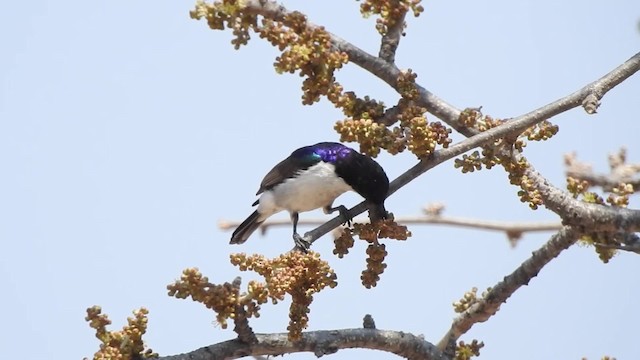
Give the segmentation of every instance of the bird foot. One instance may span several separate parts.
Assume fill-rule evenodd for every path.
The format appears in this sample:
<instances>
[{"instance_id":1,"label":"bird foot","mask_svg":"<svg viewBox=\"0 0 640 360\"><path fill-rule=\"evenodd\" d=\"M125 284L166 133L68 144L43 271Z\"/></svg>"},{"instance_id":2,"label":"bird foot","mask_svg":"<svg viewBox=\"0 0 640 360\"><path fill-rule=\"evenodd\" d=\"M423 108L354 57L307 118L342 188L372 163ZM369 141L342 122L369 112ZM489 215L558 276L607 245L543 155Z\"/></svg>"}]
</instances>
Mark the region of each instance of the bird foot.
<instances>
[{"instance_id":1,"label":"bird foot","mask_svg":"<svg viewBox=\"0 0 640 360\"><path fill-rule=\"evenodd\" d=\"M302 236L297 233L293 233L293 239L295 244L298 249L305 253L308 253L308 251L311 245L311 243L309 240Z\"/></svg>"},{"instance_id":2,"label":"bird foot","mask_svg":"<svg viewBox=\"0 0 640 360\"><path fill-rule=\"evenodd\" d=\"M330 214L331 213L337 211L338 211L340 215L344 221L343 224L344 224L348 227L350 227L352 223L352 219L353 219L349 214L349 212L347 208L343 205L339 205L339 206L329 209Z\"/></svg>"}]
</instances>

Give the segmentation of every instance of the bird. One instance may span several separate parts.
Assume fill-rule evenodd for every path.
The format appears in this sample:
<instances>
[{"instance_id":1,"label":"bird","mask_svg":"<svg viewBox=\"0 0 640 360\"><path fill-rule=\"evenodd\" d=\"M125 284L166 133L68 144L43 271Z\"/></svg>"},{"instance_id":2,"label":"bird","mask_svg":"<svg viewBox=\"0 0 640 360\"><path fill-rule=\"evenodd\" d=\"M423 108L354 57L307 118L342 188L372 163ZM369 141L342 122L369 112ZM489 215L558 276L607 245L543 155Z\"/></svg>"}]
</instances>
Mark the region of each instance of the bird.
<instances>
[{"instance_id":1,"label":"bird","mask_svg":"<svg viewBox=\"0 0 640 360\"><path fill-rule=\"evenodd\" d=\"M298 148L269 171L262 181L256 194L261 196L251 205L258 208L236 228L231 237L230 244L243 244L255 230L272 215L285 210L289 212L293 227L293 238L296 245L304 250L308 249L310 243L296 232L300 213L322 208L326 215L338 211L347 224L351 221L345 205L333 206L334 199L348 191L355 191L369 202L370 220L374 221L389 217L384 205L389 187L389 180L383 168L372 158L362 154L349 147L337 142L322 142Z\"/></svg>"}]
</instances>

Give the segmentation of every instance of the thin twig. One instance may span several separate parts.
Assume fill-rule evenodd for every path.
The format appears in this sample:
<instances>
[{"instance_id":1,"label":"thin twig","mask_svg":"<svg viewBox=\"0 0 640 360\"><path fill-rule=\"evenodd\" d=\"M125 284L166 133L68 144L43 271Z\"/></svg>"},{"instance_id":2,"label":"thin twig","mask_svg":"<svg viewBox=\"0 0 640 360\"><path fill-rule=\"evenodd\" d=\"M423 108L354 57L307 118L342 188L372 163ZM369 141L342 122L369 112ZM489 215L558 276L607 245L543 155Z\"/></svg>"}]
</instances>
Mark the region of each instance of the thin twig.
<instances>
[{"instance_id":1,"label":"thin twig","mask_svg":"<svg viewBox=\"0 0 640 360\"><path fill-rule=\"evenodd\" d=\"M244 306L240 305L237 305L235 311L235 317L233 318L235 326L234 327L234 331L238 334L238 338L242 341L247 344L254 344L258 341L255 334L249 324ZM232 283L232 286L237 289L239 289L241 284L241 277L236 277Z\"/></svg>"},{"instance_id":2,"label":"thin twig","mask_svg":"<svg viewBox=\"0 0 640 360\"><path fill-rule=\"evenodd\" d=\"M628 245L610 244L595 243L594 245L604 248L624 251L631 252L638 254L640 254L640 243L637 243L632 245Z\"/></svg>"},{"instance_id":3,"label":"thin twig","mask_svg":"<svg viewBox=\"0 0 640 360\"><path fill-rule=\"evenodd\" d=\"M523 233L530 232L541 232L556 231L561 228L561 223L557 221L553 222L519 222L493 221L459 217L424 215L419 216L409 216L397 217L393 220L400 224L431 225L446 225L492 231L511 232ZM291 221L288 219L277 219L272 220L268 220L261 225L260 229L264 234L270 227L291 226ZM315 219L302 219L298 221L298 226L316 226L324 224L326 220L317 218ZM222 230L231 230L236 228L241 222L222 220L218 222L218 227ZM353 220L354 223L364 223L369 220L362 218Z\"/></svg>"},{"instance_id":4,"label":"thin twig","mask_svg":"<svg viewBox=\"0 0 640 360\"><path fill-rule=\"evenodd\" d=\"M387 28L386 34L382 36L381 40L381 44L379 52L379 57L387 62L391 63L395 63L395 55L400 42L401 37L404 31L405 25L405 19L408 9L401 10L397 10L400 12L398 17L394 19L395 22L391 26Z\"/></svg>"}]
</instances>

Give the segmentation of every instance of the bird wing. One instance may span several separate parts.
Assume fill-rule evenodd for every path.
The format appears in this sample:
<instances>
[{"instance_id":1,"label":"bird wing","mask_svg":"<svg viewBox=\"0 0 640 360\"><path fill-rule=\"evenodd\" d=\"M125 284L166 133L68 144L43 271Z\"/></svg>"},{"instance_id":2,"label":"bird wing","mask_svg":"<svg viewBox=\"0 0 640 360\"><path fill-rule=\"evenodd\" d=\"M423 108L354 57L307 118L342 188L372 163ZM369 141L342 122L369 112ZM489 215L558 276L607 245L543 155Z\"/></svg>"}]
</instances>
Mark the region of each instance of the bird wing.
<instances>
[{"instance_id":1,"label":"bird wing","mask_svg":"<svg viewBox=\"0 0 640 360\"><path fill-rule=\"evenodd\" d=\"M300 171L305 170L321 161L319 158L310 156L299 158L300 157L289 156L289 157L280 162L269 171L262 181L259 189L255 195L258 195L265 191L270 189L288 179L296 176Z\"/></svg>"}]
</instances>

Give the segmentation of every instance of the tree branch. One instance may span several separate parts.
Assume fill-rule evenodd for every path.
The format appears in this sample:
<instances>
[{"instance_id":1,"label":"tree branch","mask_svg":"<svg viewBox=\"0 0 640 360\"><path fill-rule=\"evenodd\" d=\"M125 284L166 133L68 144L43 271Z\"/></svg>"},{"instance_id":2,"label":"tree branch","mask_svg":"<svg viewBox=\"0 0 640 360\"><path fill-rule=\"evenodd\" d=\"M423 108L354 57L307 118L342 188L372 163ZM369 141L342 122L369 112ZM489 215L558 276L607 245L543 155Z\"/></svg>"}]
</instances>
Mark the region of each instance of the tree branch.
<instances>
[{"instance_id":1,"label":"tree branch","mask_svg":"<svg viewBox=\"0 0 640 360\"><path fill-rule=\"evenodd\" d=\"M246 312L243 305L236 305L235 309L234 324L234 330L238 335L239 340L247 344L254 344L258 341L255 334L249 324ZM239 290L241 283L241 277L236 277L232 283L232 285L235 289Z\"/></svg>"},{"instance_id":2,"label":"tree branch","mask_svg":"<svg viewBox=\"0 0 640 360\"><path fill-rule=\"evenodd\" d=\"M584 232L604 232L609 233L640 232L640 210L631 209L587 203L573 198L570 194L555 187L545 178L534 169L531 165L525 172L527 177L535 184L543 199L545 207L559 215L563 220L563 224L576 226Z\"/></svg>"},{"instance_id":3,"label":"tree branch","mask_svg":"<svg viewBox=\"0 0 640 360\"><path fill-rule=\"evenodd\" d=\"M640 164L630 164L626 163L626 150L623 146L618 153L609 155L610 174L598 174L594 173L590 165L584 163L578 160L575 153L567 154L563 157L566 167L566 175L577 179L587 181L590 186L600 186L605 191L609 192L622 183L628 184L632 185L635 191L640 191L640 180L637 176L640 171Z\"/></svg>"},{"instance_id":4,"label":"tree branch","mask_svg":"<svg viewBox=\"0 0 640 360\"><path fill-rule=\"evenodd\" d=\"M491 231L497 231L504 232L508 234L516 234L520 235L529 232L540 232L555 231L559 230L562 226L560 222L520 222L494 221L469 218L444 216L440 215L421 215L417 216L408 216L396 217L395 221L399 223L408 225L412 224L419 225L446 225ZM271 227L290 226L292 222L288 219L282 219L280 220L268 220L259 227L263 234ZM302 219L298 221L298 226L318 226L324 224L326 220L317 218L319 219ZM231 221L221 220L217 223L219 228L226 231L234 229L241 223L237 221ZM354 219L353 223L365 223L365 219Z\"/></svg>"},{"instance_id":5,"label":"tree branch","mask_svg":"<svg viewBox=\"0 0 640 360\"><path fill-rule=\"evenodd\" d=\"M393 19L395 20L392 26L388 27L385 35L382 36L380 49L378 57L389 63L395 63L395 55L400 42L400 39L403 34L405 26L405 19L408 9L404 9L399 15L398 18Z\"/></svg>"},{"instance_id":6,"label":"tree branch","mask_svg":"<svg viewBox=\"0 0 640 360\"><path fill-rule=\"evenodd\" d=\"M422 337L403 332L362 328L364 329L348 329L325 331L313 331L303 333L300 341L294 343L287 340L287 333L271 334L257 334L257 343L251 345L237 339L227 341L201 348L192 352L173 356L161 357L157 360L223 360L235 359L247 356L276 356L290 353L305 352L312 352L318 357L336 352L341 349L359 348L385 351L405 358L418 360L445 359L440 350L432 344L426 341Z\"/></svg>"},{"instance_id":7,"label":"tree branch","mask_svg":"<svg viewBox=\"0 0 640 360\"><path fill-rule=\"evenodd\" d=\"M528 284L531 279L535 277L544 266L577 241L579 234L576 230L570 227L564 227L539 249L533 252L531 257L525 261L502 281L493 286L484 296L455 319L450 329L438 344L438 348L450 354L457 339L471 328L474 324L486 321L497 312L502 304L517 290L524 285Z\"/></svg>"}]
</instances>

